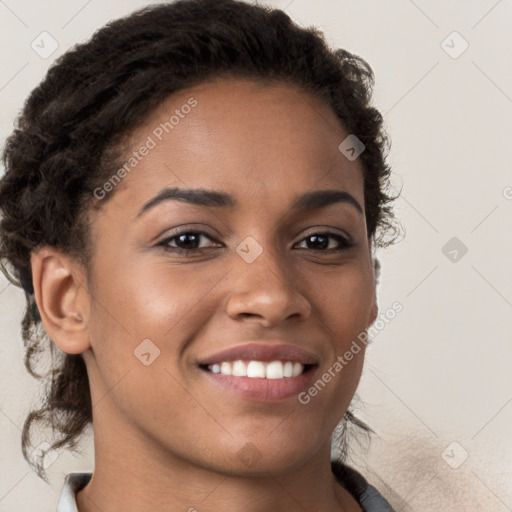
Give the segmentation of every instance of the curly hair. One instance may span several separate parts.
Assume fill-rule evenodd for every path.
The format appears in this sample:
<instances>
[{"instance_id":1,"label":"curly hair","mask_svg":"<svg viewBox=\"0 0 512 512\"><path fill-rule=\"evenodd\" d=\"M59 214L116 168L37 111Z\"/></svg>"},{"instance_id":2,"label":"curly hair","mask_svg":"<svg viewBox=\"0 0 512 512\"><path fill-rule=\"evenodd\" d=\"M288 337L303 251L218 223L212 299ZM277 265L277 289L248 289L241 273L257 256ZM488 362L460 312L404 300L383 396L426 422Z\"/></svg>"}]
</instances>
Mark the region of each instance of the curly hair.
<instances>
[{"instance_id":1,"label":"curly hair","mask_svg":"<svg viewBox=\"0 0 512 512\"><path fill-rule=\"evenodd\" d=\"M79 259L87 269L91 258L90 209L102 207L93 193L119 166L127 138L161 102L175 92L218 77L246 78L266 83L275 82L292 84L324 100L349 132L356 135L366 146L360 157L364 173L364 197L368 237L372 245L385 248L396 240L398 231L391 206L390 168L386 161L389 139L384 130L382 115L371 104L374 76L371 67L361 58L342 49L330 49L319 29L299 27L281 10L234 0L178 0L172 3L150 5L125 17L112 21L93 34L89 41L76 45L55 61L42 81L30 94L3 151L2 158L6 171L0 182L0 254L2 271L12 283L25 289L27 304L22 324L26 368L35 378L44 379L46 391L42 408L30 412L24 424L22 435L22 454L40 477L48 481L42 465L29 459L30 426L35 420L59 432L60 436L49 448L75 448L77 441L93 418L88 376L81 354L65 354L56 347L44 330L34 297L30 260L31 250L44 245L54 246ZM35 371L36 356L49 353L51 357L51 371L42 375ZM370 431L348 410L343 420Z\"/></svg>"}]
</instances>

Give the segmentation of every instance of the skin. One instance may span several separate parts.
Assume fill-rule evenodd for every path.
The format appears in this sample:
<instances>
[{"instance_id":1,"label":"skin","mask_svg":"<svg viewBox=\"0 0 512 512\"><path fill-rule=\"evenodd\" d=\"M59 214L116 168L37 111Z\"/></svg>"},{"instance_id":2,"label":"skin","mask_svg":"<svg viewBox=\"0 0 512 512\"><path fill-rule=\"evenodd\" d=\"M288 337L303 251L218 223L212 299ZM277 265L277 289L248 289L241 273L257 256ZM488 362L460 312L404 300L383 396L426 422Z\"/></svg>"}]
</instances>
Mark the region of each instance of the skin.
<instances>
[{"instance_id":1,"label":"skin","mask_svg":"<svg viewBox=\"0 0 512 512\"><path fill-rule=\"evenodd\" d=\"M201 358L246 341L277 338L316 353L320 361L314 383L377 317L374 277L364 211L363 169L359 159L350 162L337 148L348 134L328 106L318 99L287 84L262 85L247 80L219 79L172 95L132 134L132 151L140 147L156 127L193 96L199 103L121 182L110 199L91 215L94 254L88 270L68 255L46 246L31 255L36 298L45 329L63 352L83 354L91 385L95 442L95 470L91 481L76 497L80 512L219 510L272 511L298 510L361 511L352 496L335 481L330 468L330 435L346 411L360 379L365 346L307 406L293 397L274 404L240 398L213 385L196 363ZM164 201L138 217L141 207L165 187L207 188L232 194L239 208L199 206L176 200ZM354 196L364 213L345 201L314 210L292 211L290 206L299 195L321 189L340 189ZM199 229L208 232L197 243L203 250L188 256L167 251L156 244L173 235L176 227L184 233ZM355 246L344 249L335 238L328 238L328 249L317 247L308 236L329 230L351 239ZM151 339L161 354L147 367L133 353L143 339ZM255 239L264 252L249 264L235 250L248 235ZM240 450L256 454L253 464L240 455ZM166 243L175 248L180 242L175 238Z\"/></svg>"}]
</instances>

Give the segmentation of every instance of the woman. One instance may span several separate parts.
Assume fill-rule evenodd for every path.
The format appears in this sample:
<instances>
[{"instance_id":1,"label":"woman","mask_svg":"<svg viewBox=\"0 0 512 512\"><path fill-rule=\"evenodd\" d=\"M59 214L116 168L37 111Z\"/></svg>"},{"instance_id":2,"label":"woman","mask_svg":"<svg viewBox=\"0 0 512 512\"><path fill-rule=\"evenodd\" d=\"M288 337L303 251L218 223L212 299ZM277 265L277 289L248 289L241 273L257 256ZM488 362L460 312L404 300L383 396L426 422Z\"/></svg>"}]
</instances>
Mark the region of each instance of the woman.
<instances>
[{"instance_id":1,"label":"woman","mask_svg":"<svg viewBox=\"0 0 512 512\"><path fill-rule=\"evenodd\" d=\"M57 359L49 376L47 403L28 417L23 430L23 452L28 461L31 423L42 422L62 434L50 448L73 447L87 425L94 425L95 463L94 473L69 473L66 479L57 511L266 510L391 511L384 497L341 460L331 460L331 439L341 426L343 447L347 421L365 428L348 411L362 371L368 328L377 317L375 249L391 243L394 230L381 114L370 105L373 73L363 60L343 50L329 50L320 32L298 27L281 11L230 0L182 0L171 4L155 5L111 23L59 59L30 96L3 154L6 172L0 184L2 257L9 263L9 277L25 288L28 306L23 323L27 369L46 344ZM44 461L32 462L40 477L45 478Z\"/></svg>"}]
</instances>

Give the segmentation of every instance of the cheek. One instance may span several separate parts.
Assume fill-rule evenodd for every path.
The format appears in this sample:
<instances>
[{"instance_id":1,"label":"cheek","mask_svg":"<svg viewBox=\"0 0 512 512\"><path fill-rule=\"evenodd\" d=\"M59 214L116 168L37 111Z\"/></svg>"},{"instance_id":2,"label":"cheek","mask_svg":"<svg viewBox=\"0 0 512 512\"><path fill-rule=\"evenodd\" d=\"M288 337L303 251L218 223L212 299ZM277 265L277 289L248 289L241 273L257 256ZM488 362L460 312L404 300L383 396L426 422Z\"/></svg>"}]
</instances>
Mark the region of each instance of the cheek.
<instances>
[{"instance_id":1,"label":"cheek","mask_svg":"<svg viewBox=\"0 0 512 512\"><path fill-rule=\"evenodd\" d=\"M375 302L375 293L373 281L370 273L354 267L320 279L311 277L308 285L310 301L316 310L314 314L318 316L322 323L329 328L328 332L335 343L337 351L341 351L346 343L355 338L366 329L371 321Z\"/></svg>"},{"instance_id":2,"label":"cheek","mask_svg":"<svg viewBox=\"0 0 512 512\"><path fill-rule=\"evenodd\" d=\"M95 360L89 365L94 408L104 409L109 416L114 411L126 419L118 424L129 423L144 431L163 429L162 436L167 429L186 431L192 420L195 404L186 391L187 386L177 366L181 351L190 337L188 325L197 325L186 321L181 325L180 319L186 319L187 306L171 304L164 308L151 308L151 302L137 301L136 296L132 301L118 300L116 307L107 311L99 305L92 309L90 332ZM123 325L117 318L127 318Z\"/></svg>"},{"instance_id":3,"label":"cheek","mask_svg":"<svg viewBox=\"0 0 512 512\"><path fill-rule=\"evenodd\" d=\"M212 300L214 293L209 294L224 276L225 272L186 272L177 266L172 267L168 264L136 265L133 259L124 264L108 265L97 269L97 274L105 278L95 280L94 296L91 300L91 313L89 325L89 332L94 353L96 370L93 377L98 390L97 394L113 389L112 398L123 412L145 410L150 416L152 411L158 411L172 403L183 403L183 387L188 385L183 380L179 366L183 360L181 355L203 325L207 324L215 306Z\"/></svg>"},{"instance_id":4,"label":"cheek","mask_svg":"<svg viewBox=\"0 0 512 512\"><path fill-rule=\"evenodd\" d=\"M100 282L97 293L108 315L102 315L101 320L105 322L115 338L117 332L121 337L129 333L132 339L132 344L140 343L143 339L150 338L159 346L166 346L182 337L186 337L186 333L189 328L198 327L198 322L207 320L208 295L223 278L227 269L209 269L206 273L200 266L171 264L163 258L159 261L154 261L148 264L149 257L139 257L131 255L123 264L111 265L108 272L104 269L102 276L109 276Z\"/></svg>"},{"instance_id":5,"label":"cheek","mask_svg":"<svg viewBox=\"0 0 512 512\"><path fill-rule=\"evenodd\" d=\"M320 370L310 388L299 398L299 402L309 409L312 417L321 418L330 428L335 426L341 419L351 401L359 382L364 362L367 338L366 331L370 324L374 302L373 280L368 272L354 268L338 274L329 280L322 280L323 287L311 284L310 289L315 291L313 301L317 307L316 314L329 335L329 350L330 356Z\"/></svg>"}]
</instances>

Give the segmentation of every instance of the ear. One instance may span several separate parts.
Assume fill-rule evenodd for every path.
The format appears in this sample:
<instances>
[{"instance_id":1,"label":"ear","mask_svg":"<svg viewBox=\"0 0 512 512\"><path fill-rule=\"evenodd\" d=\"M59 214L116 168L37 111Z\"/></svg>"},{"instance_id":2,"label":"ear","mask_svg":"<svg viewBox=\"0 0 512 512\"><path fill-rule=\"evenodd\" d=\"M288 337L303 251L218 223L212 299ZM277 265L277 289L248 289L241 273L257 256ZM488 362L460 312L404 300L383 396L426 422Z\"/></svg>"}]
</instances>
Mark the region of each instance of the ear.
<instances>
[{"instance_id":1,"label":"ear","mask_svg":"<svg viewBox=\"0 0 512 512\"><path fill-rule=\"evenodd\" d=\"M35 298L44 328L50 337L61 350L70 354L82 353L90 348L87 325L90 305L84 270L81 265L68 255L51 246L45 246L32 252L31 257L32 276Z\"/></svg>"},{"instance_id":2,"label":"ear","mask_svg":"<svg viewBox=\"0 0 512 512\"><path fill-rule=\"evenodd\" d=\"M381 266L380 262L376 256L372 255L371 259L372 259L373 272L374 278L374 288L373 301L371 309L370 318L370 326L374 323L377 318L378 314L377 288L379 283Z\"/></svg>"}]
</instances>

